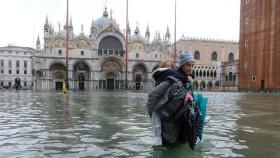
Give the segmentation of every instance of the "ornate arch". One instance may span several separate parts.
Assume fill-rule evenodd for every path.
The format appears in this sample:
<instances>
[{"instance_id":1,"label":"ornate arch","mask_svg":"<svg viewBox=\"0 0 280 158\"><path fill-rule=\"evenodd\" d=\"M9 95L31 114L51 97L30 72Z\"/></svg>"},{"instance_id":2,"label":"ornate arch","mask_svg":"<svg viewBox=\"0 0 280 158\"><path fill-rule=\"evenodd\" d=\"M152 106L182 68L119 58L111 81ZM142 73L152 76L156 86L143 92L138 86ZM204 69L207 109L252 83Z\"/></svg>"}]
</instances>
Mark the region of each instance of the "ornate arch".
<instances>
[{"instance_id":1,"label":"ornate arch","mask_svg":"<svg viewBox=\"0 0 280 158\"><path fill-rule=\"evenodd\" d=\"M78 59L79 60L74 61L72 65L71 66L72 71L73 70L75 65L78 63L82 63L86 64L89 69L89 71L92 71L92 67L90 63L86 60L82 60Z\"/></svg>"},{"instance_id":2,"label":"ornate arch","mask_svg":"<svg viewBox=\"0 0 280 158\"><path fill-rule=\"evenodd\" d=\"M97 36L96 41L96 48L98 49L100 48L98 48L100 43L105 37L110 36L114 37L120 40L121 43L123 47L123 51L125 48L124 49L125 45L125 39L123 35L117 32L102 32Z\"/></svg>"},{"instance_id":3,"label":"ornate arch","mask_svg":"<svg viewBox=\"0 0 280 158\"><path fill-rule=\"evenodd\" d=\"M123 70L122 63L116 58L108 58L106 59L101 63L100 67L100 71L103 72L122 72Z\"/></svg>"},{"instance_id":4,"label":"ornate arch","mask_svg":"<svg viewBox=\"0 0 280 158\"><path fill-rule=\"evenodd\" d=\"M60 60L56 60L49 62L49 63L47 67L49 70L50 68L53 64L62 64L66 69L66 66L64 62Z\"/></svg>"},{"instance_id":5,"label":"ornate arch","mask_svg":"<svg viewBox=\"0 0 280 158\"><path fill-rule=\"evenodd\" d=\"M50 47L55 48L64 48L65 46L65 38L62 36L56 36L51 40L50 45Z\"/></svg>"},{"instance_id":6,"label":"ornate arch","mask_svg":"<svg viewBox=\"0 0 280 158\"><path fill-rule=\"evenodd\" d=\"M133 80L137 82L146 81L148 80L148 73L149 71L147 66L143 63L138 63L134 64L132 72L133 72Z\"/></svg>"},{"instance_id":7,"label":"ornate arch","mask_svg":"<svg viewBox=\"0 0 280 158\"><path fill-rule=\"evenodd\" d=\"M90 41L87 37L84 36L80 36L74 39L74 48L91 49L90 48L92 47Z\"/></svg>"},{"instance_id":8,"label":"ornate arch","mask_svg":"<svg viewBox=\"0 0 280 158\"><path fill-rule=\"evenodd\" d=\"M65 67L64 63L58 62L53 62L49 67L49 74L50 78L59 79L65 79L66 77L66 65Z\"/></svg>"},{"instance_id":9,"label":"ornate arch","mask_svg":"<svg viewBox=\"0 0 280 158\"><path fill-rule=\"evenodd\" d=\"M105 69L102 70L102 65L107 61L115 61L120 64L121 68L121 71L119 72L123 72L125 67L125 63L124 63L123 59L119 58L119 57L107 55L108 56L104 56L104 57L100 59L101 61L100 60L99 71L102 71Z\"/></svg>"}]
</instances>

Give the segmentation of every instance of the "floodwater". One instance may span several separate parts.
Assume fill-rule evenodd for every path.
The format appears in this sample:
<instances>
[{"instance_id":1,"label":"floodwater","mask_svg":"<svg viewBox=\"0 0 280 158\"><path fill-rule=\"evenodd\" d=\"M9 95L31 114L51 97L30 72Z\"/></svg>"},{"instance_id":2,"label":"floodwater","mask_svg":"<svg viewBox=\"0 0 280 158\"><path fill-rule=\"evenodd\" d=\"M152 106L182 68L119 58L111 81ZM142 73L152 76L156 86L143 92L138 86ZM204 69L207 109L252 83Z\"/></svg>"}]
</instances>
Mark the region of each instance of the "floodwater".
<instances>
[{"instance_id":1,"label":"floodwater","mask_svg":"<svg viewBox=\"0 0 280 158\"><path fill-rule=\"evenodd\" d=\"M17 92L0 92L0 157L7 158L42 158L47 157L62 158L117 157L130 157L142 158L146 157L161 158L170 158L203 157L208 158L215 157L246 157L259 158L280 157L280 94L238 93L202 93L209 98L209 102L207 110L207 115L211 117L204 130L204 140L197 145L195 151L190 150L189 145L179 145L171 148L157 147L153 147L153 137L150 119L146 113L145 106L147 99L147 93L111 92L71 92L67 94L52 92L37 93L25 91Z\"/></svg>"}]
</instances>

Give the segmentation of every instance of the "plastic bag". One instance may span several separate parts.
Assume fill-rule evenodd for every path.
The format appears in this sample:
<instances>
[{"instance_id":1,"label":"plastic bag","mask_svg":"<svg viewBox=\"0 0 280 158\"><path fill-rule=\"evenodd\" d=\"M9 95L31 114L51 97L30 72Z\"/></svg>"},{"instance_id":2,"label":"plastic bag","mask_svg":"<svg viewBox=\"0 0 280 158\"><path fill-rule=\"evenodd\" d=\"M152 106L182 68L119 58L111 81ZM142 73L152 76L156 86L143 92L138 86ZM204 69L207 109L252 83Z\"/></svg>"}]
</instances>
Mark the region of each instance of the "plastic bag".
<instances>
[{"instance_id":1,"label":"plastic bag","mask_svg":"<svg viewBox=\"0 0 280 158\"><path fill-rule=\"evenodd\" d=\"M156 146L161 146L162 144L162 140L161 131L162 133L161 126L161 121L159 115L155 112L153 112L152 115L152 127L154 135L155 145Z\"/></svg>"},{"instance_id":2,"label":"plastic bag","mask_svg":"<svg viewBox=\"0 0 280 158\"><path fill-rule=\"evenodd\" d=\"M208 100L209 99L201 94L197 93L195 93L194 96L194 100L199 104L201 115L201 117L203 124L201 131L199 135L200 140L202 140L203 129L206 124L205 117L206 119L206 112Z\"/></svg>"}]
</instances>

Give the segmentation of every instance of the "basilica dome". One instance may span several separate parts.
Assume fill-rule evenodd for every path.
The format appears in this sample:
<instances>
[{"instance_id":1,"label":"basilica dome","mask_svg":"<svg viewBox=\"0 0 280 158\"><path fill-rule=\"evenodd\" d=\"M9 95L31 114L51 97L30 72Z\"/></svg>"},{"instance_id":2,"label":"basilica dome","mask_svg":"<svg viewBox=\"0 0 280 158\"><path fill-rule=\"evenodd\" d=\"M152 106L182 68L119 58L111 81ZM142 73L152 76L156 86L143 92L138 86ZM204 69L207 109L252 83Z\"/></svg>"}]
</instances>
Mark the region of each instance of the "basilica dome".
<instances>
[{"instance_id":1,"label":"basilica dome","mask_svg":"<svg viewBox=\"0 0 280 158\"><path fill-rule=\"evenodd\" d=\"M95 21L96 25L97 26L101 28L105 26L110 23L111 23L111 20L108 16L107 8L106 7L103 13L103 16L99 18Z\"/></svg>"}]
</instances>

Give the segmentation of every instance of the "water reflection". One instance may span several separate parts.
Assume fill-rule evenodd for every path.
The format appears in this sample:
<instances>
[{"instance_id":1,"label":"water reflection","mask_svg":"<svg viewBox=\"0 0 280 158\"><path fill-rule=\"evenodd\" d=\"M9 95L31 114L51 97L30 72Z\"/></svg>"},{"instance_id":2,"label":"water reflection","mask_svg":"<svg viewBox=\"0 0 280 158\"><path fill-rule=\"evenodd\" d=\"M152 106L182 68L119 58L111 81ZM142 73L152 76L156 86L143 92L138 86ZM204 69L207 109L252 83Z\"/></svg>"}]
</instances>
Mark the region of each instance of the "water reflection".
<instances>
[{"instance_id":1,"label":"water reflection","mask_svg":"<svg viewBox=\"0 0 280 158\"><path fill-rule=\"evenodd\" d=\"M147 93L124 93L102 92L95 93L75 92L65 95L61 93L28 93L1 93L0 98L0 157L103 157L151 157L155 158L184 157L264 157L265 153L272 153L274 157L280 154L278 150L280 139L279 133L280 125L279 113L280 95L266 95L234 93L205 93L209 98L208 115L212 117L205 130L204 140L199 144L194 152L186 145L181 145L169 148L153 147L153 140L150 119L146 113L145 106L147 98Z\"/></svg>"}]
</instances>

